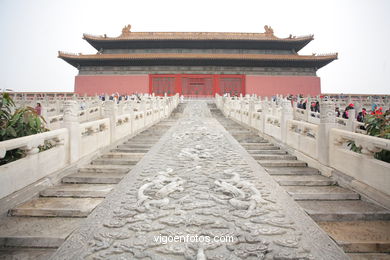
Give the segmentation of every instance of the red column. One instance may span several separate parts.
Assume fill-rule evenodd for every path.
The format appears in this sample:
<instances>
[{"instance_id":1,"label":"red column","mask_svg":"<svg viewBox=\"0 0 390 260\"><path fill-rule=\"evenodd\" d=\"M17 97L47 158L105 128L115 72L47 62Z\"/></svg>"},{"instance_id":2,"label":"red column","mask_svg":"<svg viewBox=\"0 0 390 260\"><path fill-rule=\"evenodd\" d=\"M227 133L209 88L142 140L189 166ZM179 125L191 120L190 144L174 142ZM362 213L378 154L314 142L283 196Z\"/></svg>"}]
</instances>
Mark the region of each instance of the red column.
<instances>
[{"instance_id":1,"label":"red column","mask_svg":"<svg viewBox=\"0 0 390 260\"><path fill-rule=\"evenodd\" d=\"M219 85L220 79L220 75L216 75L218 74L214 75L213 76L213 95L214 97L216 93L220 93L220 83Z\"/></svg>"},{"instance_id":2,"label":"red column","mask_svg":"<svg viewBox=\"0 0 390 260\"><path fill-rule=\"evenodd\" d=\"M182 80L181 80L182 78L180 74L179 75L175 75L175 93L179 93L179 95L182 95Z\"/></svg>"}]
</instances>

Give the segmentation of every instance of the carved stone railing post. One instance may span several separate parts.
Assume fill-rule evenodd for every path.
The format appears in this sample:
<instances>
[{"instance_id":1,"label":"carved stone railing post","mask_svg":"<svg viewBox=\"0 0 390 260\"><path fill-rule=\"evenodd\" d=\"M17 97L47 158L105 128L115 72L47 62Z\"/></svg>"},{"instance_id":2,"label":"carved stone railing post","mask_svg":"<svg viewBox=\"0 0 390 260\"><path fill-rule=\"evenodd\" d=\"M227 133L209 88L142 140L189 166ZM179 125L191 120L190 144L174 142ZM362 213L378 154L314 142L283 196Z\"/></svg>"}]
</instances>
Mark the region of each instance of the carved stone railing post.
<instances>
[{"instance_id":1,"label":"carved stone railing post","mask_svg":"<svg viewBox=\"0 0 390 260\"><path fill-rule=\"evenodd\" d=\"M252 128L252 122L254 121L253 118L253 114L255 111L255 107L254 100L252 99L250 99L249 102L248 120L249 127L250 125Z\"/></svg>"},{"instance_id":2,"label":"carved stone railing post","mask_svg":"<svg viewBox=\"0 0 390 260\"><path fill-rule=\"evenodd\" d=\"M276 101L271 100L270 103L271 101L271 114L274 116L276 116Z\"/></svg>"},{"instance_id":3,"label":"carved stone railing post","mask_svg":"<svg viewBox=\"0 0 390 260\"><path fill-rule=\"evenodd\" d=\"M140 110L142 113L142 128L146 127L146 99L143 98L141 101L140 106Z\"/></svg>"},{"instance_id":4,"label":"carved stone railing post","mask_svg":"<svg viewBox=\"0 0 390 260\"><path fill-rule=\"evenodd\" d=\"M349 117L347 121L347 127L349 131L355 132L354 126L354 122L356 119L356 111L355 109L351 109L347 112L349 112Z\"/></svg>"},{"instance_id":5,"label":"carved stone railing post","mask_svg":"<svg viewBox=\"0 0 390 260\"><path fill-rule=\"evenodd\" d=\"M117 108L114 101L110 100L107 101L106 100L103 106L103 115L105 118L109 118L110 124L110 142L112 143L116 140L115 129L116 128Z\"/></svg>"},{"instance_id":6,"label":"carved stone railing post","mask_svg":"<svg viewBox=\"0 0 390 260\"><path fill-rule=\"evenodd\" d=\"M135 107L135 100L131 100L128 104L130 113L130 120L131 124L130 128L130 132L132 135L135 131L135 115L134 111Z\"/></svg>"},{"instance_id":7,"label":"carved stone railing post","mask_svg":"<svg viewBox=\"0 0 390 260\"><path fill-rule=\"evenodd\" d=\"M336 120L335 111L335 105L333 101L327 100L320 100L320 122L318 130L317 145L317 149L318 159L322 164L329 165L329 153L332 151L329 151L329 137L330 129L335 127Z\"/></svg>"},{"instance_id":8,"label":"carved stone railing post","mask_svg":"<svg viewBox=\"0 0 390 260\"><path fill-rule=\"evenodd\" d=\"M259 129L263 134L265 130L266 118L266 117L269 113L269 108L268 97L264 97L266 98L262 101L261 120L261 121L260 129Z\"/></svg>"},{"instance_id":9,"label":"carved stone railing post","mask_svg":"<svg viewBox=\"0 0 390 260\"><path fill-rule=\"evenodd\" d=\"M77 162L75 161L79 160L80 152L81 132L80 134L80 124L78 120L78 114L79 106L76 100L67 100L64 104L64 127L68 129L69 131L69 153L70 163Z\"/></svg>"},{"instance_id":10,"label":"carved stone railing post","mask_svg":"<svg viewBox=\"0 0 390 260\"><path fill-rule=\"evenodd\" d=\"M240 112L239 121L242 122L243 122L244 119L243 116L245 109L245 102L242 97L242 93L240 96L239 107Z\"/></svg>"},{"instance_id":11,"label":"carved stone railing post","mask_svg":"<svg viewBox=\"0 0 390 260\"><path fill-rule=\"evenodd\" d=\"M280 126L281 132L282 142L286 143L287 141L287 133L288 129L287 124L288 120L292 120L293 118L293 109L290 101L286 99L282 99L281 102L282 109L281 114L281 119Z\"/></svg>"},{"instance_id":12,"label":"carved stone railing post","mask_svg":"<svg viewBox=\"0 0 390 260\"><path fill-rule=\"evenodd\" d=\"M311 112L311 99L310 94L307 98L306 103L306 116L305 120L306 122L310 122Z\"/></svg>"}]
</instances>

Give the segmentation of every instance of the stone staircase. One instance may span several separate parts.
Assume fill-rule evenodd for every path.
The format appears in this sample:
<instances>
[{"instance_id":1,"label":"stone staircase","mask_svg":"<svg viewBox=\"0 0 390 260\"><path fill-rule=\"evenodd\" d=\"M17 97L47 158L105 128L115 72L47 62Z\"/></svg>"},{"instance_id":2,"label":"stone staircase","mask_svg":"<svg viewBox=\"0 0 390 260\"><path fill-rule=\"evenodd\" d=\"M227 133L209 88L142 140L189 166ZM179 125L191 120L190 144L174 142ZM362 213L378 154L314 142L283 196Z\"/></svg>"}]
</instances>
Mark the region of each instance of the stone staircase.
<instances>
[{"instance_id":1,"label":"stone staircase","mask_svg":"<svg viewBox=\"0 0 390 260\"><path fill-rule=\"evenodd\" d=\"M208 104L213 115L247 151L259 164L263 166L270 175L287 191L317 224L327 232L329 236L337 242L352 259L390 259L390 211L371 202L362 200L359 194L351 190L338 186L336 182L330 178L321 175L317 169L308 167L306 163L289 154L275 145L269 142L247 128L227 118L216 108L215 104Z\"/></svg>"},{"instance_id":2,"label":"stone staircase","mask_svg":"<svg viewBox=\"0 0 390 260\"><path fill-rule=\"evenodd\" d=\"M103 201L105 197L137 163L175 122L178 115L183 109L181 104L173 113L170 119L164 120L144 131L108 152L93 160L90 164L80 167L72 173L63 178L60 184L48 188L39 193L39 197L33 198L9 210L8 216L0 218L0 259L48 259L66 239L93 210L97 206Z\"/></svg>"}]
</instances>

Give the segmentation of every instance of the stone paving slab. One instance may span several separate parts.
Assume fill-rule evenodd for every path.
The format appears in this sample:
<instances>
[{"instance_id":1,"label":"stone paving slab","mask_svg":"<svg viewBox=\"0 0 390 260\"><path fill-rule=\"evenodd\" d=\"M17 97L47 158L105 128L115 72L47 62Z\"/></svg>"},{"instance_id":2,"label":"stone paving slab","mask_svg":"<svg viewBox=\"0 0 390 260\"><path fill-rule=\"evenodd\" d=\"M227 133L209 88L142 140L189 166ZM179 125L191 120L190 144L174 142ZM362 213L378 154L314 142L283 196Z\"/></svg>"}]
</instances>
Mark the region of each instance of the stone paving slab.
<instances>
[{"instance_id":1,"label":"stone paving slab","mask_svg":"<svg viewBox=\"0 0 390 260\"><path fill-rule=\"evenodd\" d=\"M390 260L390 254L371 253L365 253L361 254L357 253L350 253L352 254L347 254L350 258L352 260Z\"/></svg>"},{"instance_id":2,"label":"stone paving slab","mask_svg":"<svg viewBox=\"0 0 390 260\"><path fill-rule=\"evenodd\" d=\"M287 186L290 185L304 185L319 186L323 185L324 186L330 185L334 185L336 182L327 177L320 175L273 175L274 179L281 185Z\"/></svg>"},{"instance_id":3,"label":"stone paving slab","mask_svg":"<svg viewBox=\"0 0 390 260\"><path fill-rule=\"evenodd\" d=\"M314 168L308 167L266 167L267 172L272 175L318 175L320 174L318 170Z\"/></svg>"},{"instance_id":4,"label":"stone paving slab","mask_svg":"<svg viewBox=\"0 0 390 260\"><path fill-rule=\"evenodd\" d=\"M91 214L87 219L56 252L51 259L196 259L200 260L247 259L348 259L343 251L310 218L294 201L210 114L205 102L190 102L179 121L159 141ZM164 238L173 238L177 236L182 242L164 242ZM215 238L233 239L231 241L221 241Z\"/></svg>"},{"instance_id":5,"label":"stone paving slab","mask_svg":"<svg viewBox=\"0 0 390 260\"><path fill-rule=\"evenodd\" d=\"M359 194L356 193L348 189L343 188L338 186L284 186L283 188L296 200L356 200L360 198Z\"/></svg>"},{"instance_id":6,"label":"stone paving slab","mask_svg":"<svg viewBox=\"0 0 390 260\"><path fill-rule=\"evenodd\" d=\"M253 156L261 154L280 154L284 155L288 153L287 152L282 150L274 149L276 150L250 150L247 152L253 155Z\"/></svg>"},{"instance_id":7,"label":"stone paving slab","mask_svg":"<svg viewBox=\"0 0 390 260\"><path fill-rule=\"evenodd\" d=\"M302 161L296 160L257 160L259 164L260 164L264 167L283 167L287 166L292 167L303 167L307 166L307 163Z\"/></svg>"},{"instance_id":8,"label":"stone paving slab","mask_svg":"<svg viewBox=\"0 0 390 260\"><path fill-rule=\"evenodd\" d=\"M390 252L390 221L346 221L344 222L322 222L318 223L327 233L341 245L346 252Z\"/></svg>"},{"instance_id":9,"label":"stone paving slab","mask_svg":"<svg viewBox=\"0 0 390 260\"><path fill-rule=\"evenodd\" d=\"M104 197L113 189L114 185L108 184L60 184L62 185L57 185L46 189L40 192L40 196L47 197Z\"/></svg>"},{"instance_id":10,"label":"stone paving slab","mask_svg":"<svg viewBox=\"0 0 390 260\"><path fill-rule=\"evenodd\" d=\"M63 184L64 183L70 183L101 184L116 184L120 182L126 174L126 172L88 172L80 171L82 172L75 173L67 176L62 179Z\"/></svg>"},{"instance_id":11,"label":"stone paving slab","mask_svg":"<svg viewBox=\"0 0 390 260\"><path fill-rule=\"evenodd\" d=\"M342 201L298 201L298 204L302 206L313 219L317 221L342 221L365 220L390 220L390 211L383 208L374 204L359 200L357 201L344 200Z\"/></svg>"},{"instance_id":12,"label":"stone paving slab","mask_svg":"<svg viewBox=\"0 0 390 260\"><path fill-rule=\"evenodd\" d=\"M86 165L88 166L83 166L79 168L79 172L83 172L100 173L107 173L116 172L127 173L132 167L133 166L123 165Z\"/></svg>"},{"instance_id":13,"label":"stone paving slab","mask_svg":"<svg viewBox=\"0 0 390 260\"><path fill-rule=\"evenodd\" d=\"M0 246L5 247L51 247L56 248L60 246L74 229L80 224L83 219L79 218L40 218L18 217L5 217L0 219Z\"/></svg>"},{"instance_id":14,"label":"stone paving slab","mask_svg":"<svg viewBox=\"0 0 390 260\"><path fill-rule=\"evenodd\" d=\"M295 160L297 159L296 156L285 154L286 155L272 154L264 154L262 155L252 155L255 160Z\"/></svg>"},{"instance_id":15,"label":"stone paving slab","mask_svg":"<svg viewBox=\"0 0 390 260\"><path fill-rule=\"evenodd\" d=\"M91 162L92 165L134 165L138 163L139 159L135 159L117 158L98 158L100 159L96 159Z\"/></svg>"},{"instance_id":16,"label":"stone paving slab","mask_svg":"<svg viewBox=\"0 0 390 260\"><path fill-rule=\"evenodd\" d=\"M110 153L106 153L100 157L103 158L121 158L130 159L139 160L146 154L144 153L133 153L115 152L108 152Z\"/></svg>"},{"instance_id":17,"label":"stone paving slab","mask_svg":"<svg viewBox=\"0 0 390 260\"><path fill-rule=\"evenodd\" d=\"M50 249L28 248L22 249L16 248L0 248L0 259L3 260L27 260L25 259L32 260L46 260L57 250L55 249Z\"/></svg>"},{"instance_id":18,"label":"stone paving slab","mask_svg":"<svg viewBox=\"0 0 390 260\"><path fill-rule=\"evenodd\" d=\"M104 199L98 198L37 198L26 202L10 210L10 215L15 216L43 216L78 217L85 217Z\"/></svg>"}]
</instances>

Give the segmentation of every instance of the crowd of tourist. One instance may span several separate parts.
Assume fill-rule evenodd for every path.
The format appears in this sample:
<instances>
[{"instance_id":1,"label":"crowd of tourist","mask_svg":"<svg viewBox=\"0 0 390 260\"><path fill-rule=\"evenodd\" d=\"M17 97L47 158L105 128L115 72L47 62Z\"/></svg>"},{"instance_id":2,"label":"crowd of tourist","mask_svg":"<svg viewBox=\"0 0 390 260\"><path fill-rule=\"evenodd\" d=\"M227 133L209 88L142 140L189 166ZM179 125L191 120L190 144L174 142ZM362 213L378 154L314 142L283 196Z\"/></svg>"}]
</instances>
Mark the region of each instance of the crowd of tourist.
<instances>
[{"instance_id":1,"label":"crowd of tourist","mask_svg":"<svg viewBox=\"0 0 390 260\"><path fill-rule=\"evenodd\" d=\"M365 118L367 114L374 115L380 115L384 114L383 108L378 106L377 104L372 104L371 110L369 111L368 112L366 108L362 108L360 112L359 110L356 115L356 120L359 122L364 122L364 118ZM307 106L310 105L310 110L313 112L320 112L320 108L319 101L314 101L309 103L308 105L308 100L305 100L301 98L298 103L298 100L297 103L297 108L304 109L306 110ZM339 106L335 108L336 115L337 117L341 117L345 119L349 119L350 115L350 110L355 109L354 103L350 103L349 105L344 108L346 109L341 110ZM390 112L390 108L386 111ZM293 96L292 99L294 99Z\"/></svg>"},{"instance_id":2,"label":"crowd of tourist","mask_svg":"<svg viewBox=\"0 0 390 260\"><path fill-rule=\"evenodd\" d=\"M119 93L115 93L109 96L108 95L108 100L112 100L118 103L123 100L135 100L140 101L142 95L137 93L135 93L131 95L120 95ZM106 99L106 95L103 94L99 96L99 98L100 100L105 101Z\"/></svg>"}]
</instances>

